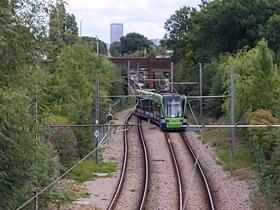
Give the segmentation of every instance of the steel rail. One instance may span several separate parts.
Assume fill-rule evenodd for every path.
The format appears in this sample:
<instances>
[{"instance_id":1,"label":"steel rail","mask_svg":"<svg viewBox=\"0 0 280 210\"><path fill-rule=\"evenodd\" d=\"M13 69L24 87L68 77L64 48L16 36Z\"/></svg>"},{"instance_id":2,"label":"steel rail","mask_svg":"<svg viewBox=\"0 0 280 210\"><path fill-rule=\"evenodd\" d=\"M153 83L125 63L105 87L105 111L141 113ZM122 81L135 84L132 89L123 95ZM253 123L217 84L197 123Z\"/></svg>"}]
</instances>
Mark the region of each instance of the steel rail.
<instances>
[{"instance_id":1,"label":"steel rail","mask_svg":"<svg viewBox=\"0 0 280 210\"><path fill-rule=\"evenodd\" d=\"M174 149L171 142L170 138L167 132L165 132L165 137L169 147L170 153L171 153L174 167L177 178L178 189L179 193L179 210L182 210L183 208L183 196L182 187L183 189L182 182L181 174L180 172L177 159L175 155Z\"/></svg>"},{"instance_id":2,"label":"steel rail","mask_svg":"<svg viewBox=\"0 0 280 210\"><path fill-rule=\"evenodd\" d=\"M141 140L143 150L144 154L144 158L145 172L145 179L144 186L143 190L142 197L139 209L141 210L144 209L145 204L146 202L146 198L148 193L149 177L149 165L148 154L146 145L145 141L141 124L141 120L139 118L138 122L139 126L138 127L139 136Z\"/></svg>"},{"instance_id":3,"label":"steel rail","mask_svg":"<svg viewBox=\"0 0 280 210\"><path fill-rule=\"evenodd\" d=\"M196 168L196 165L201 176L206 190L208 199L208 203L209 209L214 210L215 210L215 205L212 194L210 187L208 183L208 181L203 169L197 157L197 156L193 150L188 140L188 139L184 133L185 132L180 132L180 134L182 138L183 139L186 146L191 154L193 160Z\"/></svg>"},{"instance_id":4,"label":"steel rail","mask_svg":"<svg viewBox=\"0 0 280 210\"><path fill-rule=\"evenodd\" d=\"M121 172L117 187L112 200L111 201L109 207L106 209L110 210L114 209L114 207L119 196L124 182L124 179L127 167L128 153L128 148L127 133L128 121L131 117L133 112L133 109L128 115L125 120L124 131L124 136L123 140L124 144L124 155L123 159Z\"/></svg>"}]
</instances>

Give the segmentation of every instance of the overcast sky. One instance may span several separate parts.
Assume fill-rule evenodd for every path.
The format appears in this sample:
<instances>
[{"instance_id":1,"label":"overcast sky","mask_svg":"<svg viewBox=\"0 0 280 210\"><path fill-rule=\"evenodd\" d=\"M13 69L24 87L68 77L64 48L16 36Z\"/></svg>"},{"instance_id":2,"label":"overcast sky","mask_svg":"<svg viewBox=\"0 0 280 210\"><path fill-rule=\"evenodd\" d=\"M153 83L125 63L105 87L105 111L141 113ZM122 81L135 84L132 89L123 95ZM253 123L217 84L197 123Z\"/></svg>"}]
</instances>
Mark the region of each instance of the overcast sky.
<instances>
[{"instance_id":1,"label":"overcast sky","mask_svg":"<svg viewBox=\"0 0 280 210\"><path fill-rule=\"evenodd\" d=\"M110 23L124 23L124 34L131 32L136 32L142 34L150 39L158 38L162 38L165 32L163 27L165 22L176 10L185 5L190 6L197 6L200 2L200 0L67 0L68 3L67 10L75 15L79 28L80 26L80 20L82 20L82 36L96 36L109 44L110 36Z\"/></svg>"}]
</instances>

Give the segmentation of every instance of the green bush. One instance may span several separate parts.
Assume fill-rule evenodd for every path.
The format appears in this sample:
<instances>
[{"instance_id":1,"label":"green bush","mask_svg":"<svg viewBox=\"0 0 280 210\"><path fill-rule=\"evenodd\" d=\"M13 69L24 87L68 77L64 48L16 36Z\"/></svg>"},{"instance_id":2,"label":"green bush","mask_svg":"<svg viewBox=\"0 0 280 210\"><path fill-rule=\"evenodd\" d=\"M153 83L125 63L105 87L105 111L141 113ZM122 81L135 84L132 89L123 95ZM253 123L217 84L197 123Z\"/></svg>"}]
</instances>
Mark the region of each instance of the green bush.
<instances>
[{"instance_id":1,"label":"green bush","mask_svg":"<svg viewBox=\"0 0 280 210\"><path fill-rule=\"evenodd\" d=\"M34 131L38 132L31 115L30 108L31 102L27 95L24 91L10 90L4 90L0 89L0 159L0 209L14 209L24 202L29 197L32 195L32 188L36 186L40 187L44 186L49 180L49 176L52 166L50 149L45 145L41 139L35 139Z\"/></svg>"},{"instance_id":2,"label":"green bush","mask_svg":"<svg viewBox=\"0 0 280 210\"><path fill-rule=\"evenodd\" d=\"M279 129L267 128L250 128L248 129L249 137L249 143L253 153L258 163L265 163L269 164L271 160L274 151L279 140L280 134ZM248 125L249 124L253 124L268 125L277 124L277 119L272 115L271 111L260 109L250 114L247 118Z\"/></svg>"},{"instance_id":3,"label":"green bush","mask_svg":"<svg viewBox=\"0 0 280 210\"><path fill-rule=\"evenodd\" d=\"M270 208L274 208L280 205L280 194L279 192L280 186L280 131L278 128L250 128L248 132L249 132L249 142L252 149L252 153L259 164L259 168L261 172L261 178L259 184L259 190L262 195L267 199L267 203ZM251 124L267 124L265 125L277 124L278 120L277 118L273 117L272 113L269 111L261 109L256 111L252 113L248 116L248 122Z\"/></svg>"}]
</instances>

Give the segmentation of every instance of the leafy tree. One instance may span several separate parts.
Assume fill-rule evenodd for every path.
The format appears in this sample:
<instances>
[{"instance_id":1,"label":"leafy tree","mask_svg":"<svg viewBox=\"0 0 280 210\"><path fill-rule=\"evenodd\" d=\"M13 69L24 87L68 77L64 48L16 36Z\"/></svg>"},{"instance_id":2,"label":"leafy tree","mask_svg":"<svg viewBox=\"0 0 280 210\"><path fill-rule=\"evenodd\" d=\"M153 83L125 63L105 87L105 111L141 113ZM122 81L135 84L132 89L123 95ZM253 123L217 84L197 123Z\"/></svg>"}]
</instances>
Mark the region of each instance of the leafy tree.
<instances>
[{"instance_id":1,"label":"leafy tree","mask_svg":"<svg viewBox=\"0 0 280 210\"><path fill-rule=\"evenodd\" d=\"M116 57L121 56L121 43L116 41L117 42L113 42L110 46L110 49L109 49L111 56Z\"/></svg>"},{"instance_id":2,"label":"leafy tree","mask_svg":"<svg viewBox=\"0 0 280 210\"><path fill-rule=\"evenodd\" d=\"M280 76L278 68L274 65L274 55L272 51L267 47L267 42L263 40L264 41L260 41L256 47L249 51L241 51L234 56L229 57L228 62L224 65L222 65L228 73L231 66L234 66L235 72L236 94L236 111L237 119L241 119L239 118L248 111L254 111L258 109L266 109L270 110L275 114L279 116L280 112L280 103L279 98L280 94L279 89L280 80ZM224 79L222 80L226 82L224 84L228 91L229 89L229 73L223 75ZM227 99L225 107L228 114L229 112L229 99Z\"/></svg>"},{"instance_id":3,"label":"leafy tree","mask_svg":"<svg viewBox=\"0 0 280 210\"><path fill-rule=\"evenodd\" d=\"M0 24L0 55L1 59L0 66L0 86L18 86L18 82L23 80L21 79L24 74L26 78L26 73L30 68L30 66L34 65L40 58L42 54L41 48L42 44L41 39L45 31L45 26L43 20L44 11L48 9L48 5L44 5L44 1L35 1L27 0L25 1L17 0L15 1L0 1L0 8L1 13ZM26 12L30 12L27 15Z\"/></svg>"},{"instance_id":4,"label":"leafy tree","mask_svg":"<svg viewBox=\"0 0 280 210\"><path fill-rule=\"evenodd\" d=\"M39 187L46 184L49 180L47 175L51 165L51 154L49 149L43 144L41 140L37 140L32 135L34 128L36 129L30 110L30 100L24 91L6 90L0 89L0 99L1 103L0 112L0 174L0 209L14 209L24 202L27 198L31 196L32 186L38 185L36 186Z\"/></svg>"},{"instance_id":5,"label":"leafy tree","mask_svg":"<svg viewBox=\"0 0 280 210\"><path fill-rule=\"evenodd\" d=\"M192 8L184 6L178 10L175 11L175 14L171 15L171 17L165 22L165 26L164 27L166 31L166 33L161 41L162 45L172 49L175 51L174 57L176 61L177 60L182 59L184 56L186 47L188 43L186 41L186 35L192 28L192 14L196 11Z\"/></svg>"},{"instance_id":6,"label":"leafy tree","mask_svg":"<svg viewBox=\"0 0 280 210\"><path fill-rule=\"evenodd\" d=\"M263 37L261 33L266 26L268 24L272 25L271 20L269 24L267 22L272 16L280 14L279 5L280 7L280 1L269 1L265 0L255 1L231 0L215 0L208 2L204 1L200 6L200 10L184 7L177 11L166 21L165 26L167 32L165 36L164 43L169 44L175 51L179 46L179 56L185 56L185 55L196 62L206 62L224 52L237 52L237 50L247 46L254 47L258 40Z\"/></svg>"},{"instance_id":7,"label":"leafy tree","mask_svg":"<svg viewBox=\"0 0 280 210\"><path fill-rule=\"evenodd\" d=\"M82 37L81 39L83 43L89 47L93 53L96 53L97 51L97 47L96 38L92 37ZM105 55L109 54L108 53L107 47L106 43L98 39L98 45L99 53Z\"/></svg>"},{"instance_id":8,"label":"leafy tree","mask_svg":"<svg viewBox=\"0 0 280 210\"><path fill-rule=\"evenodd\" d=\"M224 65L228 62L230 55L228 54L223 54L225 55L221 55L217 58L212 59L209 63L206 63L203 67L203 76L204 80L203 87L203 95L223 95L227 93L227 89L224 85L225 75L225 70L226 66ZM205 101L205 105L204 109L206 113L207 113L209 117L214 117L217 119L223 115L224 114L222 104L224 104L225 100L226 99L220 98L216 98L212 99L204 100Z\"/></svg>"},{"instance_id":9,"label":"leafy tree","mask_svg":"<svg viewBox=\"0 0 280 210\"><path fill-rule=\"evenodd\" d=\"M78 29L77 24L75 18L76 17L72 14L67 13L64 4L64 2L60 1L58 1L51 11L49 22L49 39L53 45L53 52L50 52L51 57L53 57L53 58L57 56L61 48L66 44L73 44L78 38Z\"/></svg>"},{"instance_id":10,"label":"leafy tree","mask_svg":"<svg viewBox=\"0 0 280 210\"><path fill-rule=\"evenodd\" d=\"M100 74L101 94L103 95L118 94L122 91L121 84L121 80L118 74L109 61L104 57L98 56L94 53L82 42L78 42L73 45L64 47L57 61L57 69L50 82L49 86L51 87L48 95L48 99L51 103L48 105L52 108L51 112L55 115L65 117L70 123L81 124L91 124L93 121L93 96L95 87L94 83L96 74ZM91 137L92 131L88 129L82 129L78 130L75 130L78 137L78 142L81 154L82 155L89 151L89 149L93 146ZM101 116L104 116L110 101L106 98L103 98L100 102L102 107L103 107Z\"/></svg>"},{"instance_id":11,"label":"leafy tree","mask_svg":"<svg viewBox=\"0 0 280 210\"><path fill-rule=\"evenodd\" d=\"M276 14L272 16L268 19L268 20L264 27L260 31L260 36L261 36L265 37L268 42L269 47L276 53L276 57L278 64L280 61L280 49L279 45L280 35L280 15L276 15Z\"/></svg>"},{"instance_id":12,"label":"leafy tree","mask_svg":"<svg viewBox=\"0 0 280 210\"><path fill-rule=\"evenodd\" d=\"M122 37L121 38L121 46L122 54L130 54L135 52L138 50L142 50L146 49L147 50L152 44L152 42L147 39L147 38L140 34L136 33L128 33L126 36Z\"/></svg>"}]
</instances>

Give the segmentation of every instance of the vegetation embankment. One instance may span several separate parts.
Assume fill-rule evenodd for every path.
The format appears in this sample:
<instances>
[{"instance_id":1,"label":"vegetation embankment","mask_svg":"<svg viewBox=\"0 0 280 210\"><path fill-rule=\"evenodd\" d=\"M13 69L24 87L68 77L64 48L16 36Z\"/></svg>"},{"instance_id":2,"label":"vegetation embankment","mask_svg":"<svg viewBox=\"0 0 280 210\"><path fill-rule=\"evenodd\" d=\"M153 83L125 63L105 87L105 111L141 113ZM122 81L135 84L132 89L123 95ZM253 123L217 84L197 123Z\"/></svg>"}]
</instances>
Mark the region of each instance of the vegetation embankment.
<instances>
[{"instance_id":1,"label":"vegetation embankment","mask_svg":"<svg viewBox=\"0 0 280 210\"><path fill-rule=\"evenodd\" d=\"M203 95L221 95L230 93L229 76L230 68L233 67L235 72L236 110L235 117L238 124L265 124L269 125L279 123L280 113L280 95L279 36L280 5L278 1L271 1L263 0L259 1L225 0L215 0L209 2L203 0L199 8L182 7L166 21L165 26L167 32L162 42L164 46L174 50L174 58L177 62L175 80L184 81L198 81L197 63L202 62L204 66L203 71ZM259 172L260 176L254 199L254 208L276 209L280 204L279 182L280 132L278 128L249 128L247 129L238 129L238 136L237 158L234 162L230 161L229 137L221 136L222 142L213 139L213 133L219 133L209 130L205 135L206 140L212 142L218 149L217 153L221 160L226 163L226 167L234 173L237 166L241 165L245 167L252 166ZM222 117L226 123L229 118L229 98L225 99L210 99L204 100L204 112L207 116L217 120ZM199 89L194 86L181 86L177 89L187 95L199 95ZM194 107L197 103L191 102Z\"/></svg>"},{"instance_id":2,"label":"vegetation embankment","mask_svg":"<svg viewBox=\"0 0 280 210\"><path fill-rule=\"evenodd\" d=\"M54 179L56 174L63 172L75 163L80 158L92 150L94 146L92 128L48 128L46 124L91 124L94 119L94 108L95 75L100 74L101 95L119 94L123 91L121 75L111 63L107 60L103 54L107 53L106 45L99 40L100 48L99 55L95 54L96 39L89 37L78 37L78 29L74 15L67 13L63 2L58 0L56 4L45 1L19 0L11 1L5 0L0 2L0 56L1 60L0 65L0 140L0 209L15 209ZM57 196L65 196L52 190L41 195L39 201L40 208L44 208L49 200L55 200ZM103 112L107 111L111 102L108 98L102 98L100 102L102 107L101 122L105 121ZM31 202L25 209L31 209L35 202ZM54 159L61 165L54 164ZM100 170L93 167L92 170Z\"/></svg>"}]
</instances>

